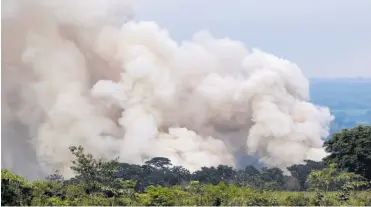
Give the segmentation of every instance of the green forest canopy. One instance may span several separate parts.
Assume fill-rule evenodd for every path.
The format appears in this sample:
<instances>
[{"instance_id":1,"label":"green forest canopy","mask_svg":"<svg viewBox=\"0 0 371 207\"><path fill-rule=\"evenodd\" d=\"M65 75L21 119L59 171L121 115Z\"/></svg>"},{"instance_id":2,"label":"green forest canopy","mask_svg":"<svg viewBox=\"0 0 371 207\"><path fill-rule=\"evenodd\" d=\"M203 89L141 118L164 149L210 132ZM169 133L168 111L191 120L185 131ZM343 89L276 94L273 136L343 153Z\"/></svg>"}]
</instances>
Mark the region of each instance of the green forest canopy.
<instances>
[{"instance_id":1,"label":"green forest canopy","mask_svg":"<svg viewBox=\"0 0 371 207\"><path fill-rule=\"evenodd\" d=\"M52 174L44 180L34 181L29 181L6 170L2 170L1 177L2 181L2 205L166 205L287 205L291 206L308 205L371 205L370 178L370 169L371 153L370 149L371 137L371 126L360 126L334 134L324 145L330 154L323 162L308 161L304 164L289 167L292 176L284 175L283 171L277 168L265 168L259 170L250 165L243 169L234 169L228 166L220 165L216 167L205 167L193 173L180 166L173 166L168 158L160 157L153 158L142 165L120 163L116 160L105 160L101 158L94 158L91 154L85 153L83 147L70 146L70 151L76 157L71 168L76 173L75 177L65 180L59 173Z\"/></svg>"}]
</instances>

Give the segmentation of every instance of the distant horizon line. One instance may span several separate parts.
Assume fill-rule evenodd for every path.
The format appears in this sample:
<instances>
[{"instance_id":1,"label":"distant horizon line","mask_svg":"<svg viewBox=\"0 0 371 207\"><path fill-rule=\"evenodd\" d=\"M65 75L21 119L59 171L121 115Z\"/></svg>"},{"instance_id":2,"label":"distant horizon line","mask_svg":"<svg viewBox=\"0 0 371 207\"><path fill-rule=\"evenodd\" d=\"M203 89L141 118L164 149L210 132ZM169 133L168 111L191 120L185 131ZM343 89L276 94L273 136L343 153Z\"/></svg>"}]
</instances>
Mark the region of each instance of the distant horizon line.
<instances>
[{"instance_id":1,"label":"distant horizon line","mask_svg":"<svg viewBox=\"0 0 371 207\"><path fill-rule=\"evenodd\" d=\"M308 79L363 79L370 80L371 78L371 76L367 76L365 77L308 77Z\"/></svg>"},{"instance_id":2,"label":"distant horizon line","mask_svg":"<svg viewBox=\"0 0 371 207\"><path fill-rule=\"evenodd\" d=\"M318 80L327 80L342 79L355 80L353 79L364 80L371 80L371 76L366 76L368 77L308 77L308 79L313 80L317 79Z\"/></svg>"}]
</instances>

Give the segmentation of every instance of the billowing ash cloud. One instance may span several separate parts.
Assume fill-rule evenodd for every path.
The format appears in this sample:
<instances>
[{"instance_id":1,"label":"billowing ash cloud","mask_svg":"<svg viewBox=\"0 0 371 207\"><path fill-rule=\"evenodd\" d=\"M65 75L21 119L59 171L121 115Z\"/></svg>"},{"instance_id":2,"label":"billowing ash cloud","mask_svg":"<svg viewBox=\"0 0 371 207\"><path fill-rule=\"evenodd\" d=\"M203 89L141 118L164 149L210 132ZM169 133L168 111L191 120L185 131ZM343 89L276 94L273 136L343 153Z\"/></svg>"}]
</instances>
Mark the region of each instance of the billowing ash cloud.
<instances>
[{"instance_id":1,"label":"billowing ash cloud","mask_svg":"<svg viewBox=\"0 0 371 207\"><path fill-rule=\"evenodd\" d=\"M78 1L70 0L59 1L39 0L8 0L3 2L2 33L2 148L3 166L28 177L35 177L58 170L69 178L72 174L69 168L72 157L68 150L70 145L81 145L94 155L112 158L119 156L122 162L140 163L153 156L166 156L174 163L196 171L199 167L223 164L239 167L241 157L255 157L269 167L275 166L284 169L288 166L300 163L307 159L321 159L324 155L321 138L328 135L328 128L332 118L327 108L317 107L308 102L309 86L308 81L295 64L259 50L248 51L242 43L225 38L220 40L205 32L200 32L194 35L193 39L180 44L171 39L166 30L160 28L153 22L133 22L129 1L83 0Z\"/></svg>"}]
</instances>

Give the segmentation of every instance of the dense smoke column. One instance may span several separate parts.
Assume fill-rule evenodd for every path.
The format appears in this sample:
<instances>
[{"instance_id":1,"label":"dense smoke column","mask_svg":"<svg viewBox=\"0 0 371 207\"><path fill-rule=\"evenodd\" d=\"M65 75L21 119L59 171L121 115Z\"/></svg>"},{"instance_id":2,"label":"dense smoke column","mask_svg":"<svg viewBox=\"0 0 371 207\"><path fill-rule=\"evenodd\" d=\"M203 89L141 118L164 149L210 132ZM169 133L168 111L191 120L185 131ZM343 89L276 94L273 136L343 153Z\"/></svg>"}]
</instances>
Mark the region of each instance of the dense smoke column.
<instances>
[{"instance_id":1,"label":"dense smoke column","mask_svg":"<svg viewBox=\"0 0 371 207\"><path fill-rule=\"evenodd\" d=\"M58 165L55 160L43 162L43 152L52 149L49 153L53 153L58 144L49 139L41 146L39 141L43 123L50 118L50 106L57 96L61 96L64 89L69 87L78 92L88 93L88 88L94 85L99 79L116 79L118 71L92 50L91 39L95 37L102 26L120 25L132 18L129 1L110 1L110 5L100 0L83 0L78 2L72 1L52 1L39 0L35 1L11 0L2 1L2 95L2 166L28 178L41 178L65 165L62 169L68 169L68 165L65 161ZM81 142L74 143L69 140L65 140L65 145L61 145L61 150L68 156L68 146L72 144L85 144ZM86 86L86 90L82 90L70 83L75 80L76 84L82 84ZM58 53L65 56L65 59L58 58ZM39 58L35 53L39 49ZM112 70L101 70L109 67ZM76 67L78 64L83 67ZM68 15L64 15L68 11Z\"/></svg>"},{"instance_id":2,"label":"dense smoke column","mask_svg":"<svg viewBox=\"0 0 371 207\"><path fill-rule=\"evenodd\" d=\"M141 163L154 156L162 156L170 158L174 164L183 166L191 170L196 170L203 166L214 166L220 164L241 167L245 164L258 165L258 161L269 167L278 167L284 170L289 166L300 163L307 159L321 159L324 155L321 137L327 136L329 124L332 119L328 109L309 103L309 83L295 64L259 50L248 51L243 43L226 38L218 39L206 32L199 32L189 41L178 43L171 39L168 32L153 22L137 22L132 19L130 2L125 1L81 0L54 1L40 0L36 1L6 0L3 5L6 15L2 17L2 55L2 94L3 124L3 166L29 178L58 170L67 177L74 175L69 168L72 157L68 150L70 145L81 145L96 156L102 156L109 159L119 156L122 162ZM43 171L39 172L25 163Z\"/></svg>"}]
</instances>

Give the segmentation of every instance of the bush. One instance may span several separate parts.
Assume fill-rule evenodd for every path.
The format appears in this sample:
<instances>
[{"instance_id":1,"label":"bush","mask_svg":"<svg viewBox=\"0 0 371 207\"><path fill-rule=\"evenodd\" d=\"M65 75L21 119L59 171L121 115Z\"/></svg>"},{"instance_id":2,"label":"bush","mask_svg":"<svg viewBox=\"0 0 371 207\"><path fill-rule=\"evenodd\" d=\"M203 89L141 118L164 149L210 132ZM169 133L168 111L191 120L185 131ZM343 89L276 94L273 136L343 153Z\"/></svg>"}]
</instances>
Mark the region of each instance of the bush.
<instances>
[{"instance_id":1,"label":"bush","mask_svg":"<svg viewBox=\"0 0 371 207\"><path fill-rule=\"evenodd\" d=\"M173 200L175 199L174 194L169 188L161 187L157 187L151 186L147 188L146 193L148 194L150 201L150 205L153 206L170 206L174 205L175 201Z\"/></svg>"},{"instance_id":2,"label":"bush","mask_svg":"<svg viewBox=\"0 0 371 207\"><path fill-rule=\"evenodd\" d=\"M309 203L309 198L307 197L302 193L290 193L284 200L284 205L291 206L307 206Z\"/></svg>"},{"instance_id":3,"label":"bush","mask_svg":"<svg viewBox=\"0 0 371 207\"><path fill-rule=\"evenodd\" d=\"M10 172L7 170L1 170L1 205L4 206L13 206L30 205L32 197L32 189L29 183L23 178Z\"/></svg>"}]
</instances>

